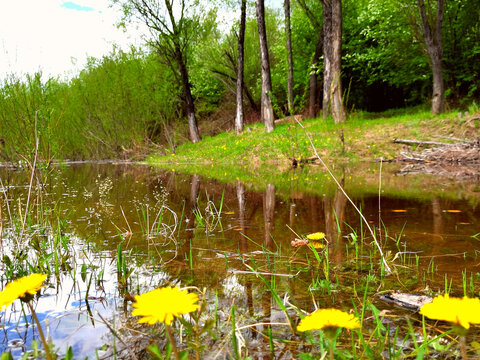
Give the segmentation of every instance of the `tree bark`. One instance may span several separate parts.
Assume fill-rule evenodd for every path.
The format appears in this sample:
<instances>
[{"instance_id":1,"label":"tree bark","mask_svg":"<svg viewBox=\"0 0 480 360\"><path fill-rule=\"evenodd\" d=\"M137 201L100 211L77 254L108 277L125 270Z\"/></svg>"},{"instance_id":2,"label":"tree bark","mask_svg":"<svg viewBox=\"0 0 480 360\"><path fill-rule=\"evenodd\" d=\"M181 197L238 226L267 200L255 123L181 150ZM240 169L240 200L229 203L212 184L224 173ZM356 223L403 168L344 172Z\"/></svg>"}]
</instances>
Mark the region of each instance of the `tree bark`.
<instances>
[{"instance_id":1,"label":"tree bark","mask_svg":"<svg viewBox=\"0 0 480 360\"><path fill-rule=\"evenodd\" d=\"M238 38L238 64L237 69L236 92L236 109L235 128L235 132L237 136L243 132L244 122L243 100L244 78L244 41L245 37L246 17L246 0L242 0L241 7L241 17L239 33Z\"/></svg>"},{"instance_id":2,"label":"tree bark","mask_svg":"<svg viewBox=\"0 0 480 360\"><path fill-rule=\"evenodd\" d=\"M323 98L323 118L326 119L330 113L336 123L344 123L346 116L342 98L341 73L341 58L342 36L342 5L341 0L323 0L323 7L324 22L323 26L324 40L323 46L324 50L324 75Z\"/></svg>"},{"instance_id":3,"label":"tree bark","mask_svg":"<svg viewBox=\"0 0 480 360\"><path fill-rule=\"evenodd\" d=\"M191 90L187 68L184 61L181 53L177 53L177 62L179 67L179 71L181 76L182 86L185 99L186 109L189 129L189 133L192 143L196 143L201 140L196 119L194 102Z\"/></svg>"},{"instance_id":4,"label":"tree bark","mask_svg":"<svg viewBox=\"0 0 480 360\"><path fill-rule=\"evenodd\" d=\"M445 90L444 86L442 58L443 56L442 33L442 29L444 14L445 0L437 0L436 17L430 22L426 12L424 0L417 0L417 2L420 14L422 32L430 62L432 67L433 79L432 108L432 112L436 114L444 112L445 108L445 98L444 94Z\"/></svg>"},{"instance_id":5,"label":"tree bark","mask_svg":"<svg viewBox=\"0 0 480 360\"><path fill-rule=\"evenodd\" d=\"M172 41L174 45L175 57L179 70L182 83L183 93L186 106L186 110L189 128L190 141L191 140L193 144L201 140L196 119L194 102L190 85L188 72L184 56L185 55L180 45L180 39L179 39L181 32L177 25L174 15L171 1L165 0L165 5L167 9L172 27L171 35ZM183 8L182 10L182 17L183 15Z\"/></svg>"},{"instance_id":6,"label":"tree bark","mask_svg":"<svg viewBox=\"0 0 480 360\"><path fill-rule=\"evenodd\" d=\"M288 115L293 114L294 101L293 94L293 58L292 51L291 32L290 9L290 0L284 0L285 25L286 42L286 46L288 66L287 87L287 95L288 111Z\"/></svg>"},{"instance_id":7,"label":"tree bark","mask_svg":"<svg viewBox=\"0 0 480 360\"><path fill-rule=\"evenodd\" d=\"M261 60L262 87L261 100L261 118L265 125L265 129L267 133L274 131L274 114L272 101L270 96L272 92L272 84L271 79L269 58L265 22L265 11L264 0L256 0L256 12L260 46Z\"/></svg>"}]
</instances>

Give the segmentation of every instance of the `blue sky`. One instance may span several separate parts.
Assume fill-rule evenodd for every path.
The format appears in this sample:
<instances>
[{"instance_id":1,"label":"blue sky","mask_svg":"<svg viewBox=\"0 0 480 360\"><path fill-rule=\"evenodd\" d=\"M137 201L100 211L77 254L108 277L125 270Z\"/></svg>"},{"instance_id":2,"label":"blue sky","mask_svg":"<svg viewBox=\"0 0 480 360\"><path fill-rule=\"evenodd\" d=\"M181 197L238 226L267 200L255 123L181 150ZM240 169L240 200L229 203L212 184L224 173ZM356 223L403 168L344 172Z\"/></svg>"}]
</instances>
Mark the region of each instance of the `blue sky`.
<instances>
[{"instance_id":1,"label":"blue sky","mask_svg":"<svg viewBox=\"0 0 480 360\"><path fill-rule=\"evenodd\" d=\"M73 2L68 1L61 4L61 7L65 7L64 8L73 10L78 11L94 11L94 8L88 6L84 6Z\"/></svg>"}]
</instances>

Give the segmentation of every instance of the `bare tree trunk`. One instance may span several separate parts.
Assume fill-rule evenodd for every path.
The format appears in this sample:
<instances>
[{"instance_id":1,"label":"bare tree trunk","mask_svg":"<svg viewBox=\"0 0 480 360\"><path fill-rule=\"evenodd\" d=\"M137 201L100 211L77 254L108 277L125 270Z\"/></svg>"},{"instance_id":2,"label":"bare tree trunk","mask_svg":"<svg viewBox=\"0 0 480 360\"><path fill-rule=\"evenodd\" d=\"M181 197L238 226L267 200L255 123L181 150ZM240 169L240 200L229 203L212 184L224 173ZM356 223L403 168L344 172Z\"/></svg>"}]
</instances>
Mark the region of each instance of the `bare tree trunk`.
<instances>
[{"instance_id":1,"label":"bare tree trunk","mask_svg":"<svg viewBox=\"0 0 480 360\"><path fill-rule=\"evenodd\" d=\"M266 132L268 133L274 131L274 116L273 105L271 99L272 87L267 40L265 24L265 11L264 0L256 0L256 12L259 36L261 59L262 88L261 101L261 118L265 125Z\"/></svg>"},{"instance_id":2,"label":"bare tree trunk","mask_svg":"<svg viewBox=\"0 0 480 360\"><path fill-rule=\"evenodd\" d=\"M315 118L317 115L320 108L318 92L318 75L317 71L319 63L323 48L323 35L324 34L320 33L315 50L312 61L309 79L309 118Z\"/></svg>"},{"instance_id":3,"label":"bare tree trunk","mask_svg":"<svg viewBox=\"0 0 480 360\"><path fill-rule=\"evenodd\" d=\"M178 63L180 72L183 90L186 105L186 109L188 121L190 138L193 144L201 140L199 132L196 118L195 113L194 101L192 96L188 73L186 66L180 54L177 58Z\"/></svg>"},{"instance_id":4,"label":"bare tree trunk","mask_svg":"<svg viewBox=\"0 0 480 360\"><path fill-rule=\"evenodd\" d=\"M293 96L293 58L292 51L291 32L290 9L290 0L284 0L285 25L286 41L286 45L288 65L287 90L288 111L289 115L293 114L294 99Z\"/></svg>"},{"instance_id":5,"label":"bare tree trunk","mask_svg":"<svg viewBox=\"0 0 480 360\"><path fill-rule=\"evenodd\" d=\"M342 7L341 0L324 0L323 5L324 25L323 23L324 41L323 45L324 51L324 76L323 99L323 114L324 120L331 113L335 123L341 123L345 122L346 115L344 109L342 97L341 74L341 58L342 36Z\"/></svg>"},{"instance_id":6,"label":"bare tree trunk","mask_svg":"<svg viewBox=\"0 0 480 360\"><path fill-rule=\"evenodd\" d=\"M179 71L181 80L186 113L188 119L190 140L194 143L198 142L200 138L195 113L195 109L187 68L187 54L185 49L188 43L194 41L193 33L195 29L185 19L186 4L187 0L180 0L175 6L175 14L173 9L175 0L163 0L163 8L161 0L129 0L118 2L128 6L124 7L126 17L136 14L152 32L154 40L150 43L161 56L163 56L175 73ZM168 14L160 15L166 9Z\"/></svg>"},{"instance_id":7,"label":"bare tree trunk","mask_svg":"<svg viewBox=\"0 0 480 360\"><path fill-rule=\"evenodd\" d=\"M238 38L238 64L237 69L236 92L236 109L235 128L235 132L237 136L243 132L244 122L243 100L244 78L244 41L245 37L246 17L246 0L242 0L241 7L241 17L239 33Z\"/></svg>"},{"instance_id":8,"label":"bare tree trunk","mask_svg":"<svg viewBox=\"0 0 480 360\"><path fill-rule=\"evenodd\" d=\"M442 27L444 15L445 0L437 0L436 17L430 22L426 12L424 0L417 0L421 21L421 28L426 46L426 50L429 56L433 74L432 112L436 114L444 112L445 108L445 99L444 94L445 90L444 85L442 59L443 55L442 34Z\"/></svg>"},{"instance_id":9,"label":"bare tree trunk","mask_svg":"<svg viewBox=\"0 0 480 360\"><path fill-rule=\"evenodd\" d=\"M183 94L185 98L186 109L189 128L189 133L192 144L201 140L196 119L194 102L193 98L185 59L184 58L184 53L181 48L179 39L180 31L175 20L172 6L173 2L165 0L165 5L167 9L172 27L172 41L174 45L174 49L175 59L178 65L183 89ZM182 17L183 15L183 9L182 11Z\"/></svg>"}]
</instances>

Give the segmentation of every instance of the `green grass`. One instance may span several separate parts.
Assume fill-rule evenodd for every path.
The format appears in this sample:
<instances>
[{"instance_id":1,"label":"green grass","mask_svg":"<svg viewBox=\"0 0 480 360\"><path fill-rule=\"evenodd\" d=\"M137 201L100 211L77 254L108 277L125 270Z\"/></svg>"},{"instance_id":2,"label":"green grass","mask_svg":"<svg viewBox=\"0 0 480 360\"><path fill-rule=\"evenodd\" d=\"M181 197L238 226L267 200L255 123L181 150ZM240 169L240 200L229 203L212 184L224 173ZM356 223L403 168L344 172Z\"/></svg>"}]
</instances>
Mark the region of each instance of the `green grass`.
<instances>
[{"instance_id":1,"label":"green grass","mask_svg":"<svg viewBox=\"0 0 480 360\"><path fill-rule=\"evenodd\" d=\"M197 144L185 143L176 149L176 153L160 157L154 156L150 157L150 162L174 163L217 164L221 163L248 166L255 165L259 162L264 163L272 163L281 167L284 160L305 158L313 155L310 143L299 125L293 119L291 122L277 125L273 133L265 133L263 125L259 123L247 126L243 134L235 136L233 132L223 133L212 137L206 136ZM334 124L332 119L325 120L319 119L304 120L303 124L313 140L314 145L323 153L330 157L359 160L365 159L364 146L370 147L370 155L378 154L387 158L391 149L379 150L374 148L386 140L379 135L390 129L399 125L407 129L419 128L422 122L428 121L430 126L438 117L433 116L427 111L419 109L413 114L398 110L398 114L389 112L382 115L363 113L356 113L351 115L347 123L339 125ZM343 130L346 151L342 153L342 144L340 138ZM445 116L452 117L453 113Z\"/></svg>"},{"instance_id":2,"label":"green grass","mask_svg":"<svg viewBox=\"0 0 480 360\"><path fill-rule=\"evenodd\" d=\"M330 120L315 119L303 121L304 130L296 123L277 125L273 133L265 133L263 124L249 125L241 136L236 136L232 133L224 133L211 137L204 137L198 144L186 143L176 149L175 154L171 153L165 156L153 155L147 159L147 163L173 171L200 175L226 182L233 182L237 180L249 185L252 190L263 191L267 183L275 185L279 196L286 198L294 191L318 195L333 193L337 187L321 165L306 165L292 170L292 160L313 157L314 153L305 131L311 138L319 154L331 169L337 178L344 180L347 191L352 195L378 194L378 186L380 163L372 161L381 158L388 160L397 156L402 149L401 145L392 143L394 138L440 141L434 136L460 136L460 132L465 133L454 111L437 117L422 108L391 111L380 114L357 113L350 116L346 124L336 125ZM458 199L458 186L442 184L441 190L437 177L420 174L408 176L409 182L394 178L382 184L383 194L404 198L414 197L426 200L438 196L454 199ZM474 188L464 188L464 196L475 203L480 201L478 193ZM399 170L401 165L383 164L382 170L384 176ZM340 137L342 131L345 143L343 146Z\"/></svg>"}]
</instances>

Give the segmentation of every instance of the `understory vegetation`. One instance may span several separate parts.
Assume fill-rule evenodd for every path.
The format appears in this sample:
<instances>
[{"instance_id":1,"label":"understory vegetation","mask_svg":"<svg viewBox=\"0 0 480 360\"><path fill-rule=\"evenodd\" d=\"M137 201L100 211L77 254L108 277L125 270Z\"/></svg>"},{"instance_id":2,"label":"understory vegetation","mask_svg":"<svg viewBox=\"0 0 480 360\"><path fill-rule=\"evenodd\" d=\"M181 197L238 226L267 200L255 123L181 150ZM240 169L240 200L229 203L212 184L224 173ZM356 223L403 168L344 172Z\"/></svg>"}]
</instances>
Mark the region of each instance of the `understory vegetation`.
<instances>
[{"instance_id":1,"label":"understory vegetation","mask_svg":"<svg viewBox=\"0 0 480 360\"><path fill-rule=\"evenodd\" d=\"M2 80L0 86L0 158L5 161L18 161L22 156L30 159L37 150L39 158L46 162L54 158L77 160L143 156L154 151L168 153L188 140L184 101L178 75L161 55L155 52L148 44L142 49L131 48L129 52L113 48L111 54L98 59L91 58L82 71L72 78L46 78L40 73L20 77L14 74ZM427 58L415 36L415 30L394 0L383 2L345 0L343 6L343 54L342 77L345 105L350 112L377 111L421 105L429 102L432 78ZM220 4L218 9L212 9L195 18L195 31L186 48L185 56L201 135L208 136L232 129L235 115L235 90L237 51L236 23L230 28L220 25L218 13L233 10ZM464 111L479 98L480 73L478 14L474 1L449 1L446 6L443 33L443 55L447 102L450 110L459 109ZM294 113L305 114L308 106L311 75L318 74L317 85L321 88L322 63L311 65L321 23L320 1L292 2L291 18L294 71ZM266 28L268 36L273 90L271 95L277 119L287 115L287 62L283 13L275 8L266 11ZM247 11L245 50L245 120L248 125L260 121L260 67L258 33L253 8ZM312 21L311 14L318 14L317 23Z\"/></svg>"}]
</instances>

